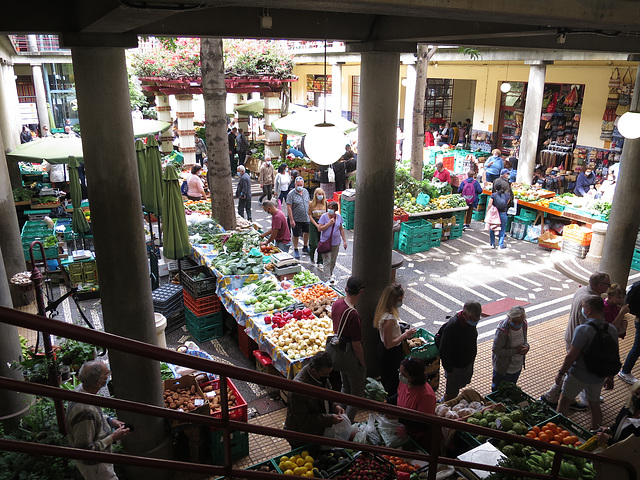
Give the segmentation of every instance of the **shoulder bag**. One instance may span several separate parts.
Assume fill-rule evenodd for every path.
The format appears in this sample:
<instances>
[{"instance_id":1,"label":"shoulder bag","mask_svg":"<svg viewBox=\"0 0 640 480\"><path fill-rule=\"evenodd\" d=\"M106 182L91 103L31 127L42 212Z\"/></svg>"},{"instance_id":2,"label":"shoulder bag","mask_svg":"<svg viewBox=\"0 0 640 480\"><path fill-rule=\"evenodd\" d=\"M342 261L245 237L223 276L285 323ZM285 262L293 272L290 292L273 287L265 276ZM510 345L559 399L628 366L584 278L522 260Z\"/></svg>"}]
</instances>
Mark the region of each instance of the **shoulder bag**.
<instances>
[{"instance_id":1,"label":"shoulder bag","mask_svg":"<svg viewBox=\"0 0 640 480\"><path fill-rule=\"evenodd\" d=\"M354 309L355 308L349 307L343 313L341 317L338 329L338 333L335 335L328 336L326 341L325 350L333 360L333 369L337 371L348 367L353 360L352 353L351 340L341 336L346 322L345 320Z\"/></svg>"},{"instance_id":2,"label":"shoulder bag","mask_svg":"<svg viewBox=\"0 0 640 480\"><path fill-rule=\"evenodd\" d=\"M331 252L332 244L333 230L334 232L335 222L332 226L330 235L329 236L326 240L323 240L318 243L317 250L318 253L322 254Z\"/></svg>"}]
</instances>

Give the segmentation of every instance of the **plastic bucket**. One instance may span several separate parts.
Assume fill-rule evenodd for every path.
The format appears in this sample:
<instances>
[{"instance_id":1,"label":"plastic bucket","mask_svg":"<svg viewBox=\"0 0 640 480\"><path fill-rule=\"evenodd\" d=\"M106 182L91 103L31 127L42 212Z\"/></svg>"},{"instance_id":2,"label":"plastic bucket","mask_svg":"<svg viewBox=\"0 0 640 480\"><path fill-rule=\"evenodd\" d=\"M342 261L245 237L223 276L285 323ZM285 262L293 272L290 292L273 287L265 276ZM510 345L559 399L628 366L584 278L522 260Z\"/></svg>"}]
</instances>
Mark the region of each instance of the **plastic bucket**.
<instances>
[{"instance_id":1,"label":"plastic bucket","mask_svg":"<svg viewBox=\"0 0 640 480\"><path fill-rule=\"evenodd\" d=\"M164 315L156 312L154 314L156 330L157 340L157 346L164 348L167 348L166 340L165 335L165 329L167 325L167 320Z\"/></svg>"}]
</instances>

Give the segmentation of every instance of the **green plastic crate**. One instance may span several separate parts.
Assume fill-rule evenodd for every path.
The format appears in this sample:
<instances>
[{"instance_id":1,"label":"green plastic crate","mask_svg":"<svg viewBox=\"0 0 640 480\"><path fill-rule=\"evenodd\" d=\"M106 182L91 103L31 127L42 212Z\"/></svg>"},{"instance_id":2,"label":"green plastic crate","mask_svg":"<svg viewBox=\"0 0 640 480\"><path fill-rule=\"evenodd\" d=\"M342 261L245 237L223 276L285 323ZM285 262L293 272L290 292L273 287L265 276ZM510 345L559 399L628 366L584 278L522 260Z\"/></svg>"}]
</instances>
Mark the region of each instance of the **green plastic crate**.
<instances>
[{"instance_id":1,"label":"green plastic crate","mask_svg":"<svg viewBox=\"0 0 640 480\"><path fill-rule=\"evenodd\" d=\"M461 226L463 225L466 213L466 211L459 211L454 213L454 216L456 220L456 224Z\"/></svg>"},{"instance_id":2,"label":"green plastic crate","mask_svg":"<svg viewBox=\"0 0 640 480\"><path fill-rule=\"evenodd\" d=\"M429 233L432 229L431 224L425 220L419 219L417 220L413 220L401 223L401 235L409 236L414 237L423 235Z\"/></svg>"},{"instance_id":3,"label":"green plastic crate","mask_svg":"<svg viewBox=\"0 0 640 480\"><path fill-rule=\"evenodd\" d=\"M45 257L48 259L54 259L59 257L58 249L57 245L52 247L46 248L44 249L45 253ZM39 248L34 248L33 252L34 256L34 260L42 260L41 252ZM24 256L25 256L25 260L30 261L31 258L28 246L23 248Z\"/></svg>"},{"instance_id":4,"label":"green plastic crate","mask_svg":"<svg viewBox=\"0 0 640 480\"><path fill-rule=\"evenodd\" d=\"M451 227L451 231L450 236L452 238L458 238L462 236L463 230L463 225L456 225Z\"/></svg>"},{"instance_id":5,"label":"green plastic crate","mask_svg":"<svg viewBox=\"0 0 640 480\"><path fill-rule=\"evenodd\" d=\"M483 210L481 211L474 210L472 214L472 219L476 221L484 221L485 215L486 215L486 211Z\"/></svg>"},{"instance_id":6,"label":"green plastic crate","mask_svg":"<svg viewBox=\"0 0 640 480\"><path fill-rule=\"evenodd\" d=\"M248 432L240 431L230 431L231 455L231 459L236 460L246 456L249 454L249 443ZM215 431L210 431L210 436L209 436L212 464L221 465L224 463L224 430L217 430Z\"/></svg>"},{"instance_id":7,"label":"green plastic crate","mask_svg":"<svg viewBox=\"0 0 640 480\"><path fill-rule=\"evenodd\" d=\"M532 225L535 219L535 216L533 219L525 217L522 217L518 215L518 216L513 217L513 221L521 224L528 225Z\"/></svg>"},{"instance_id":8,"label":"green plastic crate","mask_svg":"<svg viewBox=\"0 0 640 480\"><path fill-rule=\"evenodd\" d=\"M393 248L394 250L398 249L399 243L400 232L398 231L399 232L394 232L393 241Z\"/></svg>"},{"instance_id":9,"label":"green plastic crate","mask_svg":"<svg viewBox=\"0 0 640 480\"><path fill-rule=\"evenodd\" d=\"M410 255L416 253L428 251L431 247L431 244L428 242L416 244L408 244L400 242L399 246L399 250L404 253Z\"/></svg>"},{"instance_id":10,"label":"green plastic crate","mask_svg":"<svg viewBox=\"0 0 640 480\"><path fill-rule=\"evenodd\" d=\"M425 243L429 243L431 238L429 233L418 235L407 235L400 231L399 239L399 243L403 243L407 245L413 245Z\"/></svg>"},{"instance_id":11,"label":"green plastic crate","mask_svg":"<svg viewBox=\"0 0 640 480\"><path fill-rule=\"evenodd\" d=\"M557 211L562 212L565 210L565 205L559 204L554 202L550 202L548 207L549 209Z\"/></svg>"},{"instance_id":12,"label":"green plastic crate","mask_svg":"<svg viewBox=\"0 0 640 480\"><path fill-rule=\"evenodd\" d=\"M437 239L432 239L431 242L430 246L431 248L440 247L441 245L441 239L440 237Z\"/></svg>"},{"instance_id":13,"label":"green plastic crate","mask_svg":"<svg viewBox=\"0 0 640 480\"><path fill-rule=\"evenodd\" d=\"M526 221L533 221L535 220L537 215L537 211L535 210L524 207L520 207L520 209L517 218L521 219L522 223Z\"/></svg>"},{"instance_id":14,"label":"green plastic crate","mask_svg":"<svg viewBox=\"0 0 640 480\"><path fill-rule=\"evenodd\" d=\"M437 240L439 241L440 240L442 236L443 230L442 228L433 228L430 233L430 238L432 242Z\"/></svg>"},{"instance_id":15,"label":"green plastic crate","mask_svg":"<svg viewBox=\"0 0 640 480\"><path fill-rule=\"evenodd\" d=\"M489 196L490 195L484 194L480 194L479 199L479 205L483 205L487 204Z\"/></svg>"},{"instance_id":16,"label":"green plastic crate","mask_svg":"<svg viewBox=\"0 0 640 480\"><path fill-rule=\"evenodd\" d=\"M214 339L223 336L224 330L224 325L222 319L222 313L220 312L202 317L198 317L186 307L185 310L185 324L188 330L198 341L202 342Z\"/></svg>"}]
</instances>

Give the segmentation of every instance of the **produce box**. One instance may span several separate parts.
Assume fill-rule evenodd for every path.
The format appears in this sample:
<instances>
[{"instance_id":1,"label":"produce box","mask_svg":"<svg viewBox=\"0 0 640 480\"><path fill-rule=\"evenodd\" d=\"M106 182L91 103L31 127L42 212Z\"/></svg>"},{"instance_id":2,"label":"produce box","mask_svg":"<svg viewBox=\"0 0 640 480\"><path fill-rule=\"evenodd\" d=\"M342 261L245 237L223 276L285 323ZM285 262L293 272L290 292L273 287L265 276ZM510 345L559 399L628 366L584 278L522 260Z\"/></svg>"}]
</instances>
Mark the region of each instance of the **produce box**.
<instances>
[{"instance_id":1,"label":"produce box","mask_svg":"<svg viewBox=\"0 0 640 480\"><path fill-rule=\"evenodd\" d=\"M485 215L486 215L486 211L482 210L474 210L472 214L472 219L476 221L484 221Z\"/></svg>"},{"instance_id":2,"label":"produce box","mask_svg":"<svg viewBox=\"0 0 640 480\"><path fill-rule=\"evenodd\" d=\"M247 402L246 402L237 388L233 383L231 379L227 379L227 392L229 400L234 406L229 405L229 419L241 422L248 422ZM219 378L211 381L201 384L202 391L210 403L211 415L217 418L222 418L222 412L220 408L220 395L219 390L220 382ZM214 427L211 427L211 431L220 430Z\"/></svg>"},{"instance_id":3,"label":"produce box","mask_svg":"<svg viewBox=\"0 0 640 480\"><path fill-rule=\"evenodd\" d=\"M245 328L239 324L237 325L238 333L238 341L239 347L244 356L249 359L252 357L254 349L258 348L256 342L249 337Z\"/></svg>"},{"instance_id":4,"label":"produce box","mask_svg":"<svg viewBox=\"0 0 640 480\"><path fill-rule=\"evenodd\" d=\"M561 248L562 237L554 234L549 231L547 231L538 237L538 243L540 247L551 249L560 250Z\"/></svg>"},{"instance_id":5,"label":"produce box","mask_svg":"<svg viewBox=\"0 0 640 480\"><path fill-rule=\"evenodd\" d=\"M565 209L565 205L553 202L550 202L548 208L559 212L563 212Z\"/></svg>"},{"instance_id":6,"label":"produce box","mask_svg":"<svg viewBox=\"0 0 640 480\"><path fill-rule=\"evenodd\" d=\"M242 431L230 431L231 455L231 460L237 460L248 455L249 453L249 437L248 432ZM209 437L212 464L217 465L222 465L224 462L225 451L224 446L224 430L210 431L210 439Z\"/></svg>"},{"instance_id":7,"label":"produce box","mask_svg":"<svg viewBox=\"0 0 640 480\"><path fill-rule=\"evenodd\" d=\"M397 250L399 246L399 233L401 232L397 231L399 232L394 232L393 241L393 247L391 247L395 250Z\"/></svg>"},{"instance_id":8,"label":"produce box","mask_svg":"<svg viewBox=\"0 0 640 480\"><path fill-rule=\"evenodd\" d=\"M183 285L185 290L195 299L206 296L209 296L215 293L216 285L216 278L210 270L210 269L204 266L196 266L198 267L183 270Z\"/></svg>"},{"instance_id":9,"label":"produce box","mask_svg":"<svg viewBox=\"0 0 640 480\"><path fill-rule=\"evenodd\" d=\"M463 232L463 226L462 224L460 225L452 226L451 228L450 235L450 239L454 239L459 238L462 236Z\"/></svg>"},{"instance_id":10,"label":"produce box","mask_svg":"<svg viewBox=\"0 0 640 480\"><path fill-rule=\"evenodd\" d=\"M352 458L346 450L335 448L323 449L316 445L309 444L293 450L283 455L275 457L273 461L277 469L278 473L289 474L296 476L304 476L310 469L317 478L329 478L351 463ZM297 464L298 459L304 459L302 465Z\"/></svg>"},{"instance_id":11,"label":"produce box","mask_svg":"<svg viewBox=\"0 0 640 480\"><path fill-rule=\"evenodd\" d=\"M371 480L390 480L394 478L394 465L381 456L367 452L361 452L354 457L351 463L347 465L341 470L330 478L338 480L352 480L358 478L364 475Z\"/></svg>"},{"instance_id":12,"label":"produce box","mask_svg":"<svg viewBox=\"0 0 640 480\"><path fill-rule=\"evenodd\" d=\"M425 241L418 243L408 244L401 241L399 244L398 249L403 253L410 255L421 252L427 252L431 247L431 243L425 240Z\"/></svg>"},{"instance_id":13,"label":"produce box","mask_svg":"<svg viewBox=\"0 0 640 480\"><path fill-rule=\"evenodd\" d=\"M576 224L572 224L564 227L563 232L563 241L569 241L574 243L580 246L589 246L591 242L592 236L592 230L589 228L580 226Z\"/></svg>"},{"instance_id":14,"label":"produce box","mask_svg":"<svg viewBox=\"0 0 640 480\"><path fill-rule=\"evenodd\" d=\"M202 390L198 384L194 375L187 375L174 379L167 379L163 381L163 386L165 406L172 409L180 409L179 404L168 400L179 400L181 392L183 398L193 398L193 408L185 411L192 413L203 415L210 415L210 404ZM176 427L188 423L178 420L171 420L171 426ZM177 398L173 395L178 394ZM171 407L172 404L176 406Z\"/></svg>"},{"instance_id":15,"label":"produce box","mask_svg":"<svg viewBox=\"0 0 640 480\"><path fill-rule=\"evenodd\" d=\"M566 445L570 444L575 446L579 446L587 441L593 435L588 431L581 427L562 415L558 414L544 422L540 422L535 426L539 427L543 432L545 430L545 426L549 425L555 431L556 435L562 431L566 431L570 433L570 437L576 437L572 442L569 438L567 441L554 438L558 442ZM579 445L575 443L579 441Z\"/></svg>"}]
</instances>

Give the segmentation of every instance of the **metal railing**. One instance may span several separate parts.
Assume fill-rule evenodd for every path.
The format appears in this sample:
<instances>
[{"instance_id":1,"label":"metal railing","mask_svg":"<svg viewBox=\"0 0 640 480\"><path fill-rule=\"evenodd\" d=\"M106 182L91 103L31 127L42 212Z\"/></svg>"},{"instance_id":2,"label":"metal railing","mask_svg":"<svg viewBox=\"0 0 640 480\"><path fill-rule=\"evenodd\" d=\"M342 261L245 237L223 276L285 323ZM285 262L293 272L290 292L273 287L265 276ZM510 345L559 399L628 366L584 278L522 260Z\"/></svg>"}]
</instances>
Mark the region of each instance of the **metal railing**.
<instances>
[{"instance_id":1,"label":"metal railing","mask_svg":"<svg viewBox=\"0 0 640 480\"><path fill-rule=\"evenodd\" d=\"M41 52L68 52L68 50L60 48L59 37L56 35L36 35L36 50L30 50L27 35L8 35L13 45L16 52L20 54L25 54Z\"/></svg>"},{"instance_id":2,"label":"metal railing","mask_svg":"<svg viewBox=\"0 0 640 480\"><path fill-rule=\"evenodd\" d=\"M0 439L0 450L14 451L34 455L41 455L120 464L185 472L204 473L216 476L222 475L250 479L287 479L291 476L233 468L231 458L230 432L234 430L293 440L299 442L353 449L374 453L400 456L429 463L429 480L435 479L438 464L497 472L522 477L542 479L558 479L563 455L582 457L588 460L621 467L627 471L629 479L636 478L635 470L630 463L561 446L544 443L544 449L555 452L551 475L534 473L447 458L441 455L441 428L449 428L540 448L540 441L390 405L321 388L239 367L180 353L138 341L7 308L0 306L0 322L101 346L111 349L220 375L221 418L181 412L157 406L113 398L84 394L64 389L0 377L0 388L63 400L79 402L223 429L225 456L223 465L217 466L102 452ZM428 453L413 452L334 439L230 420L227 399L227 377L304 395L347 404L425 424L430 426Z\"/></svg>"}]
</instances>

